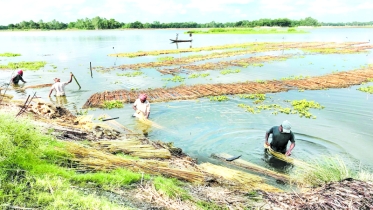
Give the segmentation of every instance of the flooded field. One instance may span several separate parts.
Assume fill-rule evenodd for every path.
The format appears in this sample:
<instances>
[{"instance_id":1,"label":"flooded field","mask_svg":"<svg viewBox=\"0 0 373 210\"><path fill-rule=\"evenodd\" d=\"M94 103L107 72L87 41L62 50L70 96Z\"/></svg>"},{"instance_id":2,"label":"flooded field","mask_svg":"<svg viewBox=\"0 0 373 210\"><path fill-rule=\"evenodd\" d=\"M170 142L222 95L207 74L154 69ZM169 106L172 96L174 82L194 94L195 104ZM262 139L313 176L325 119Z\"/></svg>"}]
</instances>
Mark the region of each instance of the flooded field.
<instances>
[{"instance_id":1,"label":"flooded field","mask_svg":"<svg viewBox=\"0 0 373 210\"><path fill-rule=\"evenodd\" d=\"M292 157L303 160L325 155L339 155L348 162L362 165L372 168L371 160L373 156L370 150L373 146L373 95L356 89L373 85L373 81L360 84L347 84L352 76L345 76L346 86L342 88L329 88L334 86L310 90L289 85L282 91L264 91L266 99L259 103L234 93L228 94L226 100L220 101L209 98L209 94L182 99L154 100L166 97L160 93L151 97L151 120L160 126L154 127L144 126L131 117L133 110L131 104L127 103L120 109L103 109L97 108L82 110L83 106L91 96L98 92L122 90L132 94L132 99L140 92L150 92L158 88L166 89L211 84L212 89L219 84L233 84L248 82L258 83L264 86L272 81L287 82L335 74L345 71L350 72L356 69L367 69L373 71L369 65L373 63L372 43L373 39L373 29L313 29L307 34L226 35L194 35L192 43L170 43L169 39L174 38L176 33L186 37L182 30L145 30L97 31L0 32L0 53L10 52L22 54L15 57L0 57L0 65L24 61L45 61L46 65L38 70L24 70L24 78L27 82L25 86L53 83L53 78L58 77L63 81L69 79L69 73L73 72L82 87L73 82L66 87L67 94L66 101L56 101L56 97L48 98L49 87L10 90L6 93L14 94L16 98L24 100L36 91L37 95L46 101L61 103L74 112L92 114L96 120L103 113L120 119L116 120L130 129L147 133L150 139L171 142L202 162L220 162L210 157L215 153L226 153L239 156L243 159L268 168L281 168L276 161L264 155L263 143L266 130L286 119L291 121L297 144L292 153ZM256 106L277 104L283 108L291 108L291 101L304 99L316 102L325 108L309 110L313 117L301 117L297 114L286 114L278 110L263 109L258 112ZM0 77L1 84L7 83L14 71L4 68ZM149 51L167 51L167 53L149 55ZM219 90L210 92L212 96L219 96ZM254 113L242 107L255 107ZM119 53L132 53L142 51L137 54L127 55ZM93 75L91 78L90 61L93 68ZM233 44L237 45L233 47L219 47ZM124 102L129 98L120 97ZM207 50L212 46L216 48Z\"/></svg>"}]
</instances>

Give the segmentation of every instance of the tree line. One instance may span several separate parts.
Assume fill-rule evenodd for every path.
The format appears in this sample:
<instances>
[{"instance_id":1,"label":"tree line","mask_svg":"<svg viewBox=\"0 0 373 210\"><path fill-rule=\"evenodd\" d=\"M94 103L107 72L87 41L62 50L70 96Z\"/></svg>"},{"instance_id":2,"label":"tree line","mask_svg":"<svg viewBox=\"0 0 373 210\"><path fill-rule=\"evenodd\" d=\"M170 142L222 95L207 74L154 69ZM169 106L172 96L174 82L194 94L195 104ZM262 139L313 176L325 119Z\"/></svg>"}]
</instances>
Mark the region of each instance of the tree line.
<instances>
[{"instance_id":1,"label":"tree line","mask_svg":"<svg viewBox=\"0 0 373 210\"><path fill-rule=\"evenodd\" d=\"M249 20L245 20L234 22L219 23L214 21L207 23L185 22L180 22L162 23L158 21L155 21L151 23L143 23L138 21L127 23L119 22L114 19L110 19L102 18L97 16L91 19L87 18L83 19L79 19L75 22L65 23L54 20L49 22L45 22L42 20L35 22L32 20L13 24L13 23L6 26L0 26L0 29L5 30L27 30L31 29L50 30L77 29L93 30L104 29L111 29L128 28L135 29L152 28L156 29L169 28L216 28L239 27L247 27L270 26L290 27L303 26L319 26L321 25L317 20L310 17L299 20L291 20L287 18L269 19L262 19L250 21Z\"/></svg>"}]
</instances>

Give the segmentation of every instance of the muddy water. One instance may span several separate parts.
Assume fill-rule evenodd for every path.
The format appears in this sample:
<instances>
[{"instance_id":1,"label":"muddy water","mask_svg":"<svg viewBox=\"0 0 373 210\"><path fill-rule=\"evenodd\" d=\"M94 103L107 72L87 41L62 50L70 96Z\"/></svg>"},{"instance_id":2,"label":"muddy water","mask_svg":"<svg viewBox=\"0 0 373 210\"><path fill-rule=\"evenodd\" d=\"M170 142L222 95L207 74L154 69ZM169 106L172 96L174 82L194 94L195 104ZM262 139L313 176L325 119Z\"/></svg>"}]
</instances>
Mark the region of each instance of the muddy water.
<instances>
[{"instance_id":1,"label":"muddy water","mask_svg":"<svg viewBox=\"0 0 373 210\"><path fill-rule=\"evenodd\" d=\"M305 160L324 155L339 155L349 162L358 163L372 167L373 129L373 96L356 90L359 86L349 88L299 92L291 91L285 93L267 94L272 102L282 104L284 100L296 100L305 99L317 101L326 109L310 111L318 118L313 120L285 114L272 115L270 111L263 111L259 114L249 114L236 106L241 103L252 104L250 100L231 96L228 102L211 102L207 99L188 101L178 101L152 104L151 120L164 127L164 129L144 128L131 117L133 111L128 103L123 109L107 110L90 110L88 114L98 115L106 113L113 117L120 117L118 121L129 128L141 131L145 129L151 139L171 141L192 156L202 161L215 161L209 157L213 153L225 152L234 155L242 155L241 158L266 167L278 167L277 163L267 160L263 153L263 146L265 131L287 119L292 123L297 145L293 151L293 157ZM169 38L174 38L176 33L186 37L181 30L136 30L114 31L8 32L0 32L0 53L7 52L22 53L21 57L10 58L0 57L0 65L10 62L43 60L49 63L44 69L37 71L25 71L24 77L28 85L51 83L53 78L60 77L62 81L67 80L70 72L74 73L82 87L81 91L74 82L66 87L68 97L64 105L73 110L81 107L89 96L96 92L107 90L138 88L144 90L149 88L178 86L182 83L165 82L161 79L172 76L163 76L154 69L143 69L143 75L139 77L120 77L116 75L121 69L106 73L93 72L93 79L90 74L89 65L109 67L124 64L155 61L157 57L123 58L107 57L111 53L142 51L197 47L247 42L318 41L373 41L373 29L313 29L309 34L275 35L194 35L192 46L188 43L170 44ZM294 75L312 76L326 74L335 71L350 70L373 62L373 53L348 55L308 55L303 58L296 58L285 61L266 63L261 67L238 68L242 71L237 74L222 75L217 71L205 71L211 74L207 78L186 79L184 84L219 83L227 83L239 81L277 79ZM29 89L25 91L11 91L17 98L24 99L34 91ZM1 85L8 81L13 71L2 71L0 78ZM49 88L37 89L37 95L48 101ZM267 52L261 54L269 55L297 53L293 51ZM168 56L186 56L181 54ZM58 66L55 70L51 65Z\"/></svg>"}]
</instances>

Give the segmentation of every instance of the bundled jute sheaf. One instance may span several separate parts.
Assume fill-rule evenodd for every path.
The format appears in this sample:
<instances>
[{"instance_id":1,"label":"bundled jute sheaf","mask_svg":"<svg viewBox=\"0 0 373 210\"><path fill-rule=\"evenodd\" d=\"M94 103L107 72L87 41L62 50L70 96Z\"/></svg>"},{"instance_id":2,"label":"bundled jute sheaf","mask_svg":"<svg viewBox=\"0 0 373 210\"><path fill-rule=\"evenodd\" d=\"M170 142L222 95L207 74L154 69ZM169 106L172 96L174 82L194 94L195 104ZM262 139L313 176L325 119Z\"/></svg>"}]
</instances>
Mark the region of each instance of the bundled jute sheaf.
<instances>
[{"instance_id":1,"label":"bundled jute sheaf","mask_svg":"<svg viewBox=\"0 0 373 210\"><path fill-rule=\"evenodd\" d=\"M198 167L201 171L212 175L217 179L218 183L220 179L224 180L228 180L232 182L233 185L235 185L235 188L243 190L262 190L268 192L279 192L283 191L273 186L269 185L265 183L265 179L257 175L252 174L237 170L231 169L221 166L216 165L209 163L205 163L198 165Z\"/></svg>"},{"instance_id":2,"label":"bundled jute sheaf","mask_svg":"<svg viewBox=\"0 0 373 210\"><path fill-rule=\"evenodd\" d=\"M92 143L92 146L101 150L103 150L107 151L111 153L116 153L120 152L141 158L158 158L167 159L171 158L171 154L169 150L165 149L158 149L151 145L147 144L143 144L139 141L141 140L133 139L126 139L128 140L106 141L101 141Z\"/></svg>"},{"instance_id":3,"label":"bundled jute sheaf","mask_svg":"<svg viewBox=\"0 0 373 210\"><path fill-rule=\"evenodd\" d=\"M160 161L152 160L136 160L128 159L108 153L103 152L94 148L84 147L78 144L72 143L68 143L67 149L70 153L74 155L71 159L75 166L77 171L108 171L119 168L125 168L135 172L142 172L155 175L162 175L170 177L173 177L191 182L195 182L199 183L204 181L204 176L202 172L173 168L169 167L169 163Z\"/></svg>"},{"instance_id":4,"label":"bundled jute sheaf","mask_svg":"<svg viewBox=\"0 0 373 210\"><path fill-rule=\"evenodd\" d=\"M333 73L325 75L306 78L307 79L299 79L279 81L280 80L272 80L257 82L253 81L227 84L203 84L187 86L179 86L171 88L159 88L145 91L147 92L149 102L162 102L176 100L187 100L200 98L210 96L244 94L250 94L286 92L286 91L299 89L306 90L317 90L331 88L345 88L354 85L358 85L368 81L369 78L373 78L373 65L362 69ZM115 90L116 91L108 91L93 94L86 102L83 106L83 108L96 107L101 107L104 101L117 100L121 101L124 103L132 103L137 99L139 94L145 92L143 91Z\"/></svg>"}]
</instances>

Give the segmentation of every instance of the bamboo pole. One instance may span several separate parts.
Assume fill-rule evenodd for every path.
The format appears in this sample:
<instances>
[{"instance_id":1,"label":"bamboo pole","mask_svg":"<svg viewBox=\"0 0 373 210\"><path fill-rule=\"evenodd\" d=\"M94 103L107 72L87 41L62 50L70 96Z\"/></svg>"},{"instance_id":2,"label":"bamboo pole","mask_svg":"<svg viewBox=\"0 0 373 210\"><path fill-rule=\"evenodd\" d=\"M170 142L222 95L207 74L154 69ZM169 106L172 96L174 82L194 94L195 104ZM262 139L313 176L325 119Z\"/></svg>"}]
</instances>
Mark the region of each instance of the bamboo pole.
<instances>
[{"instance_id":1,"label":"bamboo pole","mask_svg":"<svg viewBox=\"0 0 373 210\"><path fill-rule=\"evenodd\" d=\"M74 74L73 77L79 87L80 90L81 88L81 87ZM73 73L71 72L70 72L71 74Z\"/></svg>"},{"instance_id":2,"label":"bamboo pole","mask_svg":"<svg viewBox=\"0 0 373 210\"><path fill-rule=\"evenodd\" d=\"M90 61L90 66L91 78L93 78L92 67L91 63Z\"/></svg>"}]
</instances>

